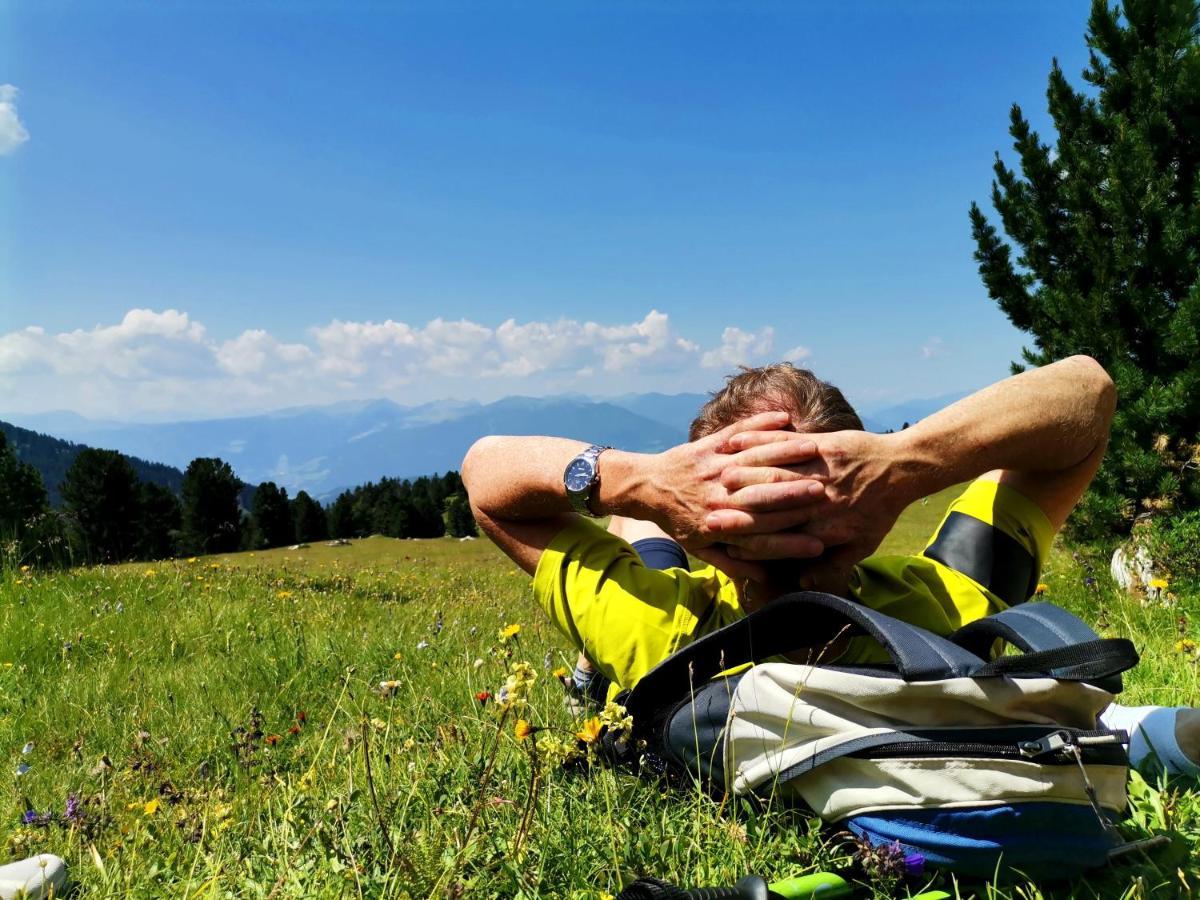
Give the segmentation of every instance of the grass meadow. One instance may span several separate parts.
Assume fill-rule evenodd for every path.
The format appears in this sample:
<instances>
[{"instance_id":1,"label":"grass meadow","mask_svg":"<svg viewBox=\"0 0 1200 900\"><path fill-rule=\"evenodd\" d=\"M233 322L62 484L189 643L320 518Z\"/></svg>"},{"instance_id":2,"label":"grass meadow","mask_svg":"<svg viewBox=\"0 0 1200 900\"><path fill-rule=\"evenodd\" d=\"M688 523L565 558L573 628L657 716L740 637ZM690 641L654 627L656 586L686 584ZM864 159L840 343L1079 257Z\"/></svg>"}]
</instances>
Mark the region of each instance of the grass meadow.
<instances>
[{"instance_id":1,"label":"grass meadow","mask_svg":"<svg viewBox=\"0 0 1200 900\"><path fill-rule=\"evenodd\" d=\"M485 541L368 539L347 545L49 573L9 571L0 578L0 841L11 858L44 850L67 858L79 897L603 897L644 873L691 886L730 884L751 871L772 878L847 866L851 849L794 811L670 790L581 760L565 769L559 759L582 726L567 712L554 670L574 662L566 642L545 621L529 595L529 581ZM1135 777L1133 813L1123 829L1130 838L1169 833L1173 845L1070 885L960 883L935 875L915 885L865 878L860 896L895 897L937 886L961 897L1188 897L1200 879L1194 852L1200 828L1197 794L1191 786L1148 785ZM1105 572L1059 548L1046 571L1047 597L1083 614L1105 634L1133 636L1143 654L1143 664L1127 680L1127 703L1197 702L1196 595L1181 595L1176 605L1147 607L1113 592ZM898 553L918 550L944 505L936 499L909 509L885 548ZM492 697L518 662L528 662L536 675L527 708L502 715ZM540 731L523 741L514 734L518 716Z\"/></svg>"}]
</instances>

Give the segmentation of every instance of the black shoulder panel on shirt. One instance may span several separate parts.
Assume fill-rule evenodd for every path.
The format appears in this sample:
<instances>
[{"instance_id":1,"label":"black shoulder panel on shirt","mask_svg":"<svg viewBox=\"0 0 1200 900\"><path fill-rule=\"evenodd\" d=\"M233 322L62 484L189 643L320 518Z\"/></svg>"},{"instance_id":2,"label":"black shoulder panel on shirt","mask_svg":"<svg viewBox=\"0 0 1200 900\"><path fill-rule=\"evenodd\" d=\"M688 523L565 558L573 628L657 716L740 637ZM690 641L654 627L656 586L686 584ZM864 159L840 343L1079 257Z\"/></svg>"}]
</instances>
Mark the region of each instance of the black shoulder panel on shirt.
<instances>
[{"instance_id":1,"label":"black shoulder panel on shirt","mask_svg":"<svg viewBox=\"0 0 1200 900\"><path fill-rule=\"evenodd\" d=\"M974 517L956 511L951 512L940 529L934 542L922 554L968 576L989 590L1010 606L1024 602L1035 592L1038 574L1035 559L1018 541L1000 529Z\"/></svg>"}]
</instances>

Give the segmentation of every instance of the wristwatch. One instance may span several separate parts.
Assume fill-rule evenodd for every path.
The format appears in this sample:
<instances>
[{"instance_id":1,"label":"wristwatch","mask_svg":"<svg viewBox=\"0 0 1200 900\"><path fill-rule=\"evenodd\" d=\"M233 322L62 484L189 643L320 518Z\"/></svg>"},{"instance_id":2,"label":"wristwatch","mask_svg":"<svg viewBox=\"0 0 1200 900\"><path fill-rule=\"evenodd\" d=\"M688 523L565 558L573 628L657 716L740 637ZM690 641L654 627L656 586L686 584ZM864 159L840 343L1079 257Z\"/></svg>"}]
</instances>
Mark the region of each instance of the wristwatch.
<instances>
[{"instance_id":1,"label":"wristwatch","mask_svg":"<svg viewBox=\"0 0 1200 900\"><path fill-rule=\"evenodd\" d=\"M599 483L598 456L611 447L593 444L572 459L565 469L563 478L566 495L575 511L584 515L596 517L590 506L591 499Z\"/></svg>"}]
</instances>

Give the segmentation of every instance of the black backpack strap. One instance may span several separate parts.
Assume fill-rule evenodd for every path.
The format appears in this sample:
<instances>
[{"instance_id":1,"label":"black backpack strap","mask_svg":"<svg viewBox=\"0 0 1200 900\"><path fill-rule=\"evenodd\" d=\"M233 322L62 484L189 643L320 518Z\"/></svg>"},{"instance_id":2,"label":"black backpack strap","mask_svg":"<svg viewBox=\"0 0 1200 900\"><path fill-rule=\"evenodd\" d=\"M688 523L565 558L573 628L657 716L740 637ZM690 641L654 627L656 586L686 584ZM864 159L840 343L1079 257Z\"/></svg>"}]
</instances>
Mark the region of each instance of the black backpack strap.
<instances>
[{"instance_id":1,"label":"black backpack strap","mask_svg":"<svg viewBox=\"0 0 1200 900\"><path fill-rule=\"evenodd\" d=\"M990 649L995 639L1000 638L1026 652L1041 651L1095 640L1099 637L1087 624L1066 610L1051 603L1039 602L1013 607L967 624L950 636L949 640L985 659L991 657Z\"/></svg>"},{"instance_id":2,"label":"black backpack strap","mask_svg":"<svg viewBox=\"0 0 1200 900\"><path fill-rule=\"evenodd\" d=\"M1011 608L967 624L950 636L949 640L984 659L990 659L992 646L997 639L1002 639L1027 654L1045 652L1082 645L1091 645L1100 640L1091 627L1067 610L1047 602L1038 602ZM1119 673L1084 680L1095 681L1098 686L1113 693L1119 693L1123 687ZM1065 677L1055 669L1047 673L1055 677ZM1126 654L1126 650L1117 650L1118 655ZM1137 658L1135 652L1132 664L1136 664ZM1096 666L1103 668L1098 660ZM1123 671L1131 666L1116 671Z\"/></svg>"},{"instance_id":3,"label":"black backpack strap","mask_svg":"<svg viewBox=\"0 0 1200 900\"><path fill-rule=\"evenodd\" d=\"M996 658L974 673L975 677L999 676L1020 677L1051 677L1060 680L1093 683L1103 687L1113 678L1135 666L1140 658L1132 642L1124 638L1106 638L1048 650Z\"/></svg>"},{"instance_id":4,"label":"black backpack strap","mask_svg":"<svg viewBox=\"0 0 1200 900\"><path fill-rule=\"evenodd\" d=\"M909 681L934 680L971 675L984 664L982 660L961 647L931 633L892 618L853 601L825 593L800 592L781 597L761 609L677 651L645 675L621 701L632 715L637 729L654 728L652 723L674 704L726 669L808 647L817 650L844 634L867 634L876 639L893 661L898 676Z\"/></svg>"}]
</instances>

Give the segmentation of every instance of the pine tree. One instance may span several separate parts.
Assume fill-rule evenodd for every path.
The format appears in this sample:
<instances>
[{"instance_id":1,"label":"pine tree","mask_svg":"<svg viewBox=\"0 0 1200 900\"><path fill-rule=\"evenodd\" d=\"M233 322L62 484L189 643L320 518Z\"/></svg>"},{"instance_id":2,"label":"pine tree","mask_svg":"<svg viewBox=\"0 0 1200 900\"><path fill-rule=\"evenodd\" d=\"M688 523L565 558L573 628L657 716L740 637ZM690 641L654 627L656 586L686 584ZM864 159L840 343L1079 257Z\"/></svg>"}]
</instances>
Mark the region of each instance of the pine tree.
<instances>
[{"instance_id":1,"label":"pine tree","mask_svg":"<svg viewBox=\"0 0 1200 900\"><path fill-rule=\"evenodd\" d=\"M288 498L286 489L278 487L274 482L265 482L256 487L251 505L251 517L256 540L254 545L261 548L279 547L293 543L295 530L292 517L292 510Z\"/></svg>"},{"instance_id":2,"label":"pine tree","mask_svg":"<svg viewBox=\"0 0 1200 900\"><path fill-rule=\"evenodd\" d=\"M164 559L176 555L181 523L181 505L177 496L168 488L149 482L141 482L139 486L139 507L137 525L136 556L142 559Z\"/></svg>"},{"instance_id":3,"label":"pine tree","mask_svg":"<svg viewBox=\"0 0 1200 900\"><path fill-rule=\"evenodd\" d=\"M298 542L308 542L327 539L328 529L325 510L306 492L301 490L296 496L291 505L295 539Z\"/></svg>"},{"instance_id":4,"label":"pine tree","mask_svg":"<svg viewBox=\"0 0 1200 900\"><path fill-rule=\"evenodd\" d=\"M47 493L40 474L33 466L18 459L3 432L0 432L0 540L19 538L31 520L47 509Z\"/></svg>"},{"instance_id":5,"label":"pine tree","mask_svg":"<svg viewBox=\"0 0 1200 900\"><path fill-rule=\"evenodd\" d=\"M445 512L446 532L453 537L476 536L478 532L476 523L466 492L460 491L449 495L445 501Z\"/></svg>"},{"instance_id":6,"label":"pine tree","mask_svg":"<svg viewBox=\"0 0 1200 900\"><path fill-rule=\"evenodd\" d=\"M350 538L360 536L360 530L355 511L355 495L350 491L343 491L335 500L328 510L328 523L330 536L334 538Z\"/></svg>"},{"instance_id":7,"label":"pine tree","mask_svg":"<svg viewBox=\"0 0 1200 900\"><path fill-rule=\"evenodd\" d=\"M65 509L74 517L83 540L86 554L93 560L103 562L117 562L132 558L137 550L140 510L138 478L129 461L118 451L86 448L79 452L68 470L60 487Z\"/></svg>"},{"instance_id":8,"label":"pine tree","mask_svg":"<svg viewBox=\"0 0 1200 900\"><path fill-rule=\"evenodd\" d=\"M238 549L241 536L241 513L239 505L239 494L243 485L228 464L218 458L197 458L192 461L185 472L182 487L183 523L181 539L184 549L192 553L216 553L231 552Z\"/></svg>"},{"instance_id":9,"label":"pine tree","mask_svg":"<svg viewBox=\"0 0 1200 900\"><path fill-rule=\"evenodd\" d=\"M1090 354L1107 368L1117 385L1119 404L1105 464L1072 522L1077 535L1096 538L1128 527L1139 513L1200 507L1200 447L1200 171L1200 8L1194 0L1128 0L1122 12L1102 0L1094 0L1086 32L1091 61L1082 76L1093 90L1073 89L1055 60L1049 77L1048 106L1058 138L1054 147L1042 142L1017 105L1012 108L1010 129L1021 175L995 157L992 200L1012 249L974 203L969 211L981 276L988 292L1015 325L1032 336L1032 345L1023 352L1025 363L1038 366L1075 353Z\"/></svg>"}]
</instances>

